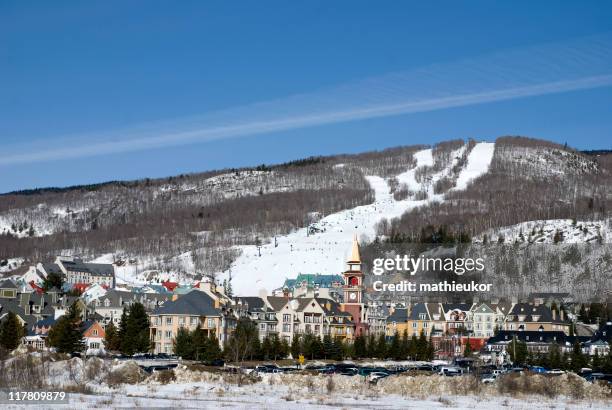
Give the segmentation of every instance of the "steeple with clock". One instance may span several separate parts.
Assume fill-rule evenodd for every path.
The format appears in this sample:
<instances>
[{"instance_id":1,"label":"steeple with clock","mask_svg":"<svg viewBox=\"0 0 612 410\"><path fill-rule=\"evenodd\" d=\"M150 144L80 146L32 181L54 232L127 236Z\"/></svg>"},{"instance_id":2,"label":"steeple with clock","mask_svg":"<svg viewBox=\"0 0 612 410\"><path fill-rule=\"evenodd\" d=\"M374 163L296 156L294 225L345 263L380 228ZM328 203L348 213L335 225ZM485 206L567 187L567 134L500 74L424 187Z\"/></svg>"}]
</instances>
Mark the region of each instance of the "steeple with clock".
<instances>
[{"instance_id":1,"label":"steeple with clock","mask_svg":"<svg viewBox=\"0 0 612 410\"><path fill-rule=\"evenodd\" d=\"M363 303L362 295L363 293L363 274L361 270L361 261L357 237L355 234L353 241L351 254L347 262L348 266L348 270L344 272L343 276L344 280L344 304L359 304Z\"/></svg>"}]
</instances>

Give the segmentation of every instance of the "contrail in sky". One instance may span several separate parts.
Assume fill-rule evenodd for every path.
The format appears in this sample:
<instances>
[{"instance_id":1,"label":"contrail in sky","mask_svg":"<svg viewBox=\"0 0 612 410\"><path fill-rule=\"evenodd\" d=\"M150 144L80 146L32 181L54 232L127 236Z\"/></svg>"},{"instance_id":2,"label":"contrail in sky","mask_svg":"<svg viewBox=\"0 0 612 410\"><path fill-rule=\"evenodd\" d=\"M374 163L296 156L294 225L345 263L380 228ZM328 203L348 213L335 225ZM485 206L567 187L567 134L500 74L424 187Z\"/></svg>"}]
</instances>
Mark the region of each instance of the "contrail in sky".
<instances>
[{"instance_id":1,"label":"contrail in sky","mask_svg":"<svg viewBox=\"0 0 612 410\"><path fill-rule=\"evenodd\" d=\"M119 153L282 131L328 124L427 111L526 97L608 86L612 86L612 35L606 34L561 44L550 44L521 48L451 63L438 64L409 71L389 74L318 91L172 121L147 124L127 129L85 136L69 140L60 138L41 142L28 146L5 146L0 165L27 163Z\"/></svg>"}]
</instances>

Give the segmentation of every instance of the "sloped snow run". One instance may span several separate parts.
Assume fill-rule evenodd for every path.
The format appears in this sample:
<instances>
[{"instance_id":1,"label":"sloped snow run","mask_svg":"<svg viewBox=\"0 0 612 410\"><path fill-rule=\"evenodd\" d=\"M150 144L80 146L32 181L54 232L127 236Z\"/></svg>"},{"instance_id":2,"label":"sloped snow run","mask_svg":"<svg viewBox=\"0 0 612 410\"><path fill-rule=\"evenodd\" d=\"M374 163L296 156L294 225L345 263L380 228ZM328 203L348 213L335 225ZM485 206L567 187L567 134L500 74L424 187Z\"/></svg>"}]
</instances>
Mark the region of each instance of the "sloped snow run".
<instances>
[{"instance_id":1,"label":"sloped snow run","mask_svg":"<svg viewBox=\"0 0 612 410\"><path fill-rule=\"evenodd\" d=\"M418 168L425 166L433 166L434 162L431 148L415 153L416 166L397 176L398 181L414 191L425 191L430 193L427 200L395 200L385 179L378 176L370 176L366 177L375 193L374 203L342 211L329 215L307 228L301 228L287 235L272 238L269 243L263 244L259 249L255 246L240 246L242 253L232 265L231 269L222 273L220 279L227 279L231 273L233 290L236 294L247 295L256 295L261 288L269 292L281 286L286 278L292 278L301 273L339 274L345 270L345 263L354 233L364 239L374 239L376 224L383 218L389 219L398 217L408 210L432 200L440 200L442 196L434 196L431 188L438 178L448 174L455 161L451 161L446 168L421 184L415 178L415 173ZM474 148L468 158L468 172L459 174L464 187L469 180L487 171L495 145L491 143L479 143Z\"/></svg>"},{"instance_id":2,"label":"sloped snow run","mask_svg":"<svg viewBox=\"0 0 612 410\"><path fill-rule=\"evenodd\" d=\"M469 154L467 164L465 167L460 173L454 189L461 190L465 189L471 181L479 177L487 172L493 157L495 145L494 143L487 143L483 142L475 145L471 152Z\"/></svg>"}]
</instances>

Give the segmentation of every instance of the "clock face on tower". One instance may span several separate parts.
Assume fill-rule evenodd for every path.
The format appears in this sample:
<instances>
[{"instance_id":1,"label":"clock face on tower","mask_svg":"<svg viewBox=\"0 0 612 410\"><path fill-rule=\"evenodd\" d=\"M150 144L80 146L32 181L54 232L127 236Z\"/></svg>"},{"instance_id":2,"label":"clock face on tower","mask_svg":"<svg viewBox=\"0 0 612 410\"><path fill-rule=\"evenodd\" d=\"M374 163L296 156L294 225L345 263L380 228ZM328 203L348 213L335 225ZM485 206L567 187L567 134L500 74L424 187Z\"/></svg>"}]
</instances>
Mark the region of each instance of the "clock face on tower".
<instances>
[{"instance_id":1,"label":"clock face on tower","mask_svg":"<svg viewBox=\"0 0 612 410\"><path fill-rule=\"evenodd\" d=\"M354 301L355 300L357 299L357 294L354 292L350 292L349 295L349 299Z\"/></svg>"}]
</instances>

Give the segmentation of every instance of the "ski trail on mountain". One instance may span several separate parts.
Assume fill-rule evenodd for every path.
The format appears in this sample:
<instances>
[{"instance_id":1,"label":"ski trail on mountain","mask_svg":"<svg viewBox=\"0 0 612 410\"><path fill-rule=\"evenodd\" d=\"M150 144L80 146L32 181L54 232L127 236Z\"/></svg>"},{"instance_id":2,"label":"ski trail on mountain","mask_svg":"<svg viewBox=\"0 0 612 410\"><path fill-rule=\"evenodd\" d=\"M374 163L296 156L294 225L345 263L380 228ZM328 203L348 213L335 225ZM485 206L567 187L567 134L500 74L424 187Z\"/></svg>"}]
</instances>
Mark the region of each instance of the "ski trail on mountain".
<instances>
[{"instance_id":1,"label":"ski trail on mountain","mask_svg":"<svg viewBox=\"0 0 612 410\"><path fill-rule=\"evenodd\" d=\"M388 183L383 177L370 175L365 177L374 192L375 198L373 203L341 211L327 216L310 226L311 234L306 226L284 236L279 236L258 248L254 245L240 246L242 253L228 270L219 275L219 280L228 279L231 273L233 293L244 295L257 295L260 289L264 289L268 292L281 287L286 278L293 278L300 273L309 274L339 274L345 270L345 263L354 233L365 240L371 240L376 236L375 228L377 223L384 218L390 219L399 217L408 210L433 200L443 200L443 195L433 195L433 186L438 179L448 174L465 148L465 146L452 153L450 163L440 171L420 183L415 178L416 171L425 166L430 167L434 165L434 161L431 148L414 153L416 166L396 176L400 184L405 184L412 192L425 191L430 195L424 200L394 200ZM459 175L463 185L487 170L492 156L493 144L479 142L468 156L467 173ZM490 153L491 155L480 161L476 156Z\"/></svg>"}]
</instances>

